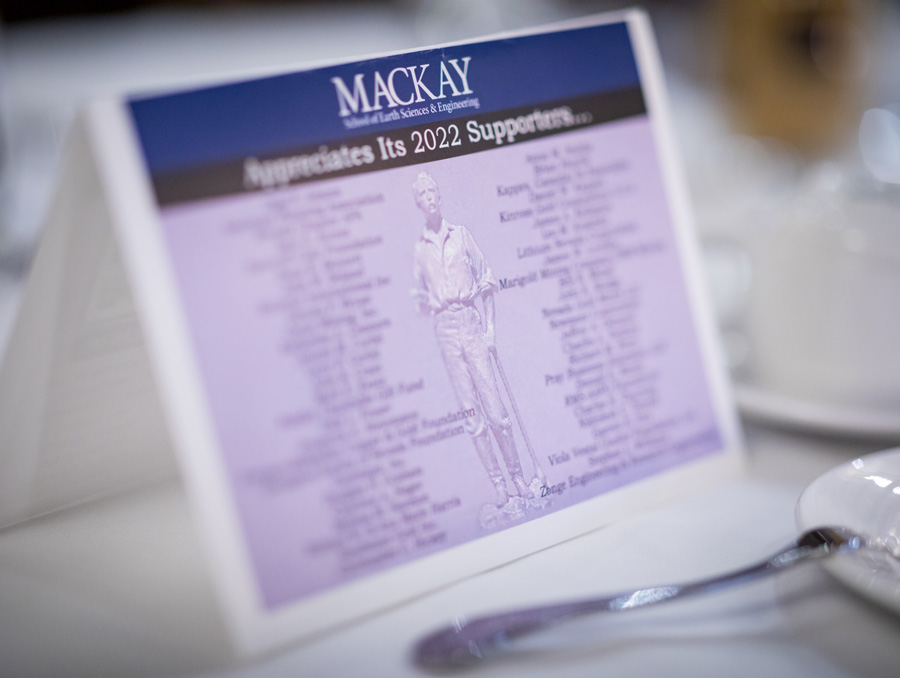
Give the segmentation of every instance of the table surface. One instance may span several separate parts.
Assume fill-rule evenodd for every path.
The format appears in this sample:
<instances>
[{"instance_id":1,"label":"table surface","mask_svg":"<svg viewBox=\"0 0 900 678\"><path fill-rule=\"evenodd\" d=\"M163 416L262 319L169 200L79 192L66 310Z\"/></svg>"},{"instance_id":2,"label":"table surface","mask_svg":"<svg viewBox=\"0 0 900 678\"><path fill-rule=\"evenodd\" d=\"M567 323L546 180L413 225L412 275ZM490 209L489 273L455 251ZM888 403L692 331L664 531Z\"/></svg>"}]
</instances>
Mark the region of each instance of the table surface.
<instances>
[{"instance_id":1,"label":"table surface","mask_svg":"<svg viewBox=\"0 0 900 678\"><path fill-rule=\"evenodd\" d=\"M878 444L824 439L750 424L746 427L748 463L742 476L662 509L634 517L458 583L343 628L270 655L242 662L231 659L184 496L177 481L163 483L0 531L0 649L4 676L384 676L424 675L409 660L410 647L421 633L457 617L522 605L616 592L634 587L694 579L753 562L789 542L795 536L794 507L803 486L829 468L878 449ZM578 675L886 676L900 664L900 619L848 591L816 563L766 580L654 610L602 616L573 622L525 642L503 657L474 669L474 674L487 676Z\"/></svg>"},{"instance_id":2,"label":"table surface","mask_svg":"<svg viewBox=\"0 0 900 678\"><path fill-rule=\"evenodd\" d=\"M249 661L232 660L183 493L177 479L0 530L0 676L23 676L383 676L423 675L409 660L411 645L423 632L463 615L697 578L754 562L795 537L794 506L805 485L833 466L888 446L884 443L829 438L746 422L746 469L740 477L659 510L642 514L471 578L304 643ZM156 12L140 24L128 17L73 26L58 24L6 33L6 126L17 134L8 148L14 160L28 159L3 189L18 197L3 208L7 226L0 245L31 239L44 195L35 177L46 183L63 122L79 99L128 87L140 89L231 70L414 46L451 36L434 32L455 17L435 12L436 2L425 17L394 16L395 7L362 10L286 9L222 15L215 21ZM524 643L503 658L476 668L472 675L751 676L886 676L900 667L900 619L848 591L815 564L767 580L654 610L602 616L571 623ZM7 334L15 307L18 282L0 276L0 346ZM520 25L555 18L535 2L515 15ZM486 25L498 17L485 10L477 19L487 32L507 25ZM341 43L329 41L339 27L344 31ZM173 48L158 50L162 34ZM109 58L127 52L128 62Z\"/></svg>"}]
</instances>

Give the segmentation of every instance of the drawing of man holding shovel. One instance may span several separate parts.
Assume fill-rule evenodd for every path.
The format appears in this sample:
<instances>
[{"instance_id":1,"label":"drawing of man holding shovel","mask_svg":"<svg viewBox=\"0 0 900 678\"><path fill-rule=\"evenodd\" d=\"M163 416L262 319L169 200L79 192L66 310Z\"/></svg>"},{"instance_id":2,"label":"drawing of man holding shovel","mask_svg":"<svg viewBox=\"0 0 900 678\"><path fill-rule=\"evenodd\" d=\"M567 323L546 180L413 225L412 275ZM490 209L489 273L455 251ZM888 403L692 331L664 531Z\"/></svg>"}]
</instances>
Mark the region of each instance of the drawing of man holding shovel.
<instances>
[{"instance_id":1,"label":"drawing of man holding shovel","mask_svg":"<svg viewBox=\"0 0 900 678\"><path fill-rule=\"evenodd\" d=\"M492 354L502 378L506 382L494 345L494 293L498 285L493 273L469 230L463 226L451 224L442 215L440 194L436 181L426 172L420 172L413 185L415 201L425 218L425 225L414 251L414 296L420 312L433 316L436 337L459 407L464 410L474 409L475 415L465 419L464 424L474 443L478 455L496 490L496 505L503 508L510 500L507 485L491 443L493 435L513 484L522 500L534 499L534 493L525 480L513 435L512 424L500 394L491 361ZM529 445L537 476L543 477ZM483 319L475 305L480 297L484 313ZM512 394L508 394L515 410Z\"/></svg>"}]
</instances>

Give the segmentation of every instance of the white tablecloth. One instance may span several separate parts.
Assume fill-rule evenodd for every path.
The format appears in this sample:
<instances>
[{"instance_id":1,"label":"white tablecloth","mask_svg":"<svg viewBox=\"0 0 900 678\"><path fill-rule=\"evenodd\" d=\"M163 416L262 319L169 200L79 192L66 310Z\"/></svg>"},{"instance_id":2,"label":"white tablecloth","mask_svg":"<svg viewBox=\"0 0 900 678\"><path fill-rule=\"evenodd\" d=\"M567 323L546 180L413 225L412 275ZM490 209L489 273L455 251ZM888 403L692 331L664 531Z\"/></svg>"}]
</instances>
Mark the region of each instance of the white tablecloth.
<instances>
[{"instance_id":1,"label":"white tablecloth","mask_svg":"<svg viewBox=\"0 0 900 678\"><path fill-rule=\"evenodd\" d=\"M831 466L878 448L877 444L843 442L785 433L752 425L748 427L748 467L742 477L655 512L640 515L467 580L352 625L272 655L241 663L231 660L184 497L176 480L43 518L0 532L0 655L4 676L291 676L423 676L409 661L410 648L419 635L456 617L521 605L614 592L627 588L692 579L747 564L786 544L795 534L793 507L804 485ZM610 615L568 624L528 641L506 657L477 668L477 676L564 676L888 676L900 665L900 619L849 592L816 564L768 580L650 611Z\"/></svg>"}]
</instances>

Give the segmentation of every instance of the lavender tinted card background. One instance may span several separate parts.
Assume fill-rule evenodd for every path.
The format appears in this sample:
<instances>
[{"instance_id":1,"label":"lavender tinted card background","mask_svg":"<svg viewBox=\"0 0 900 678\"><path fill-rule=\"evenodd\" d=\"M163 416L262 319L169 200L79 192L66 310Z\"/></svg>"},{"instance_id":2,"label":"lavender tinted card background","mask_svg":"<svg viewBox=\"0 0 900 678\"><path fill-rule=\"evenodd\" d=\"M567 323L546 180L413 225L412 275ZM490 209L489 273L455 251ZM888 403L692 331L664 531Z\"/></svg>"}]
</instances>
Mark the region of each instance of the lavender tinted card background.
<instances>
[{"instance_id":1,"label":"lavender tinted card background","mask_svg":"<svg viewBox=\"0 0 900 678\"><path fill-rule=\"evenodd\" d=\"M722 449L648 119L640 116L553 137L432 163L164 208L162 218L228 476L263 602L270 609L370 574L520 524ZM423 168L436 178L447 221L469 228L501 286L495 295L497 348L521 417L521 426L498 375L527 481L535 472L521 431L525 428L546 481L529 501L514 498L503 510L494 506L496 493L468 435L436 341L432 318L417 314L411 295L414 247L424 222L410 186Z\"/></svg>"}]
</instances>

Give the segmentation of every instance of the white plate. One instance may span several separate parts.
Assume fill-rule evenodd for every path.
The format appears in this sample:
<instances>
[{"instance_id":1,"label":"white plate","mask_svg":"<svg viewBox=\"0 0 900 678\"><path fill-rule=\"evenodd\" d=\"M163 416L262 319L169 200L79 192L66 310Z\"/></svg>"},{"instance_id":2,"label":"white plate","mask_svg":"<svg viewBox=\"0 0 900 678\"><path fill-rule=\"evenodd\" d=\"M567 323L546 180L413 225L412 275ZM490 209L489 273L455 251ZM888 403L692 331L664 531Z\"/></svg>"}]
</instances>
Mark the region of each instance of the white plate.
<instances>
[{"instance_id":1,"label":"white plate","mask_svg":"<svg viewBox=\"0 0 900 678\"><path fill-rule=\"evenodd\" d=\"M802 531L821 526L844 526L867 536L884 539L888 544L896 547L900 542L900 447L860 458L835 468L821 476L807 487L799 498L796 510L796 521ZM900 563L892 563L876 555L869 557L863 553L836 557L823 561L830 572L855 591L900 615Z\"/></svg>"},{"instance_id":2,"label":"white plate","mask_svg":"<svg viewBox=\"0 0 900 678\"><path fill-rule=\"evenodd\" d=\"M748 417L765 422L823 434L888 441L900 441L900 412L895 411L852 408L836 404L814 402L779 393L746 383L734 381L734 394L739 410Z\"/></svg>"}]
</instances>

